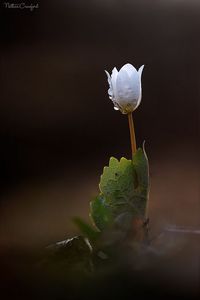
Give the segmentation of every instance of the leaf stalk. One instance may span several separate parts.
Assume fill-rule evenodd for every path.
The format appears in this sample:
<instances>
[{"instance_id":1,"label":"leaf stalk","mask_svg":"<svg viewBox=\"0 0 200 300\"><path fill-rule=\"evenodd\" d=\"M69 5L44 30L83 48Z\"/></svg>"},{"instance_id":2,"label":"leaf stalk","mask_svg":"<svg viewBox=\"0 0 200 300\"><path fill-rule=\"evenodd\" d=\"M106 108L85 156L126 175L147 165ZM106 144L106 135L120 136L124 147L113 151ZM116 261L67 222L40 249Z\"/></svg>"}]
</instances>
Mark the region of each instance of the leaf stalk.
<instances>
[{"instance_id":1,"label":"leaf stalk","mask_svg":"<svg viewBox=\"0 0 200 300\"><path fill-rule=\"evenodd\" d=\"M136 153L137 148L136 145L136 141L135 132L133 118L132 113L128 113L128 121L129 125L130 135L131 146L132 156Z\"/></svg>"}]
</instances>

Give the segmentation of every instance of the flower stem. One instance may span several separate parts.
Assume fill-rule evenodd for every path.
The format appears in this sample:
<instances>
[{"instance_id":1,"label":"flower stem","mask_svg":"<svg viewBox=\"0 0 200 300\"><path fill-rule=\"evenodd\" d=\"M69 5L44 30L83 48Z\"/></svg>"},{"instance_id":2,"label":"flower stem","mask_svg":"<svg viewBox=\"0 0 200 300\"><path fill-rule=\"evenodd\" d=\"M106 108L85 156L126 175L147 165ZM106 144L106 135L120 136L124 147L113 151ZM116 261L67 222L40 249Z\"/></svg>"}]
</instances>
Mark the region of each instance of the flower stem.
<instances>
[{"instance_id":1,"label":"flower stem","mask_svg":"<svg viewBox=\"0 0 200 300\"><path fill-rule=\"evenodd\" d=\"M136 152L136 142L135 133L133 120L132 113L128 113L128 120L129 124L130 136L131 143L132 157Z\"/></svg>"}]
</instances>

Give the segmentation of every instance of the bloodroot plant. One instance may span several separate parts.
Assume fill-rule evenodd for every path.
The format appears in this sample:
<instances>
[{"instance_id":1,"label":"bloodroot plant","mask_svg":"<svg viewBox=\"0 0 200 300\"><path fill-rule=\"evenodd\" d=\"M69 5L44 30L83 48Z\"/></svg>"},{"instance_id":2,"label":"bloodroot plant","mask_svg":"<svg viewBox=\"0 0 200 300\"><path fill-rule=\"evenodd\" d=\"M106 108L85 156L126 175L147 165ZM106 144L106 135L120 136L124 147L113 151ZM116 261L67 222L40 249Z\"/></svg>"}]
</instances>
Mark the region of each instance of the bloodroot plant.
<instances>
[{"instance_id":1,"label":"bloodroot plant","mask_svg":"<svg viewBox=\"0 0 200 300\"><path fill-rule=\"evenodd\" d=\"M49 252L51 257L56 257L56 265L58 261L67 266L67 270L77 268L82 270L93 271L101 267L117 265L126 261L134 262L143 250L147 248L149 244L148 229L148 215L147 206L149 194L149 169L147 156L144 147L144 143L142 148L137 148L135 134L133 119L133 113L140 104L142 96L141 77L144 66L141 66L138 71L130 64L126 64L121 68L119 72L114 68L111 75L106 71L108 79L109 87L108 94L114 105L114 109L129 117L128 118L132 155L131 160L123 157L119 160L113 157L110 158L108 166L104 167L103 172L100 178L99 189L99 194L90 202L90 209L91 225L77 217L73 219L80 231L80 235L55 244L48 247Z\"/></svg>"}]
</instances>

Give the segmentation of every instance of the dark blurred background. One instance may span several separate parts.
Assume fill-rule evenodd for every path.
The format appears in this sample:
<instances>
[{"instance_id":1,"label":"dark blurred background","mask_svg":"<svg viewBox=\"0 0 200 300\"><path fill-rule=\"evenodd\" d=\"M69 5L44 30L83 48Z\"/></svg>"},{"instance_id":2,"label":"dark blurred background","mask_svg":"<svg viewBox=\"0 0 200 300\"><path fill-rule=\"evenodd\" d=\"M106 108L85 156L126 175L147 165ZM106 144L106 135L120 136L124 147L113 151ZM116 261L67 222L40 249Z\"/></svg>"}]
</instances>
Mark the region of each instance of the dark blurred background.
<instances>
[{"instance_id":1,"label":"dark blurred background","mask_svg":"<svg viewBox=\"0 0 200 300\"><path fill-rule=\"evenodd\" d=\"M198 0L86 0L71 0L46 1L31 2L40 6L36 10L6 8L4 2L1 3L1 90L0 113L0 161L1 165L0 240L1 249L40 246L62 239L76 231L70 218L78 214L88 220L89 201L97 194L99 177L110 156L130 158L130 147L127 117L114 111L113 106L107 95L108 86L104 69L111 71L115 65L118 69L128 62L138 68L145 63L142 81L143 91L143 100L134 115L138 146L146 140L146 150L150 161L151 187L149 210L152 230L158 231L166 224L200 227L199 212L199 188L198 151L199 133L198 133L200 69L200 4ZM190 278L193 283L198 281L198 252L196 247L189 247L186 252L184 258L191 271L184 275L186 279Z\"/></svg>"}]
</instances>

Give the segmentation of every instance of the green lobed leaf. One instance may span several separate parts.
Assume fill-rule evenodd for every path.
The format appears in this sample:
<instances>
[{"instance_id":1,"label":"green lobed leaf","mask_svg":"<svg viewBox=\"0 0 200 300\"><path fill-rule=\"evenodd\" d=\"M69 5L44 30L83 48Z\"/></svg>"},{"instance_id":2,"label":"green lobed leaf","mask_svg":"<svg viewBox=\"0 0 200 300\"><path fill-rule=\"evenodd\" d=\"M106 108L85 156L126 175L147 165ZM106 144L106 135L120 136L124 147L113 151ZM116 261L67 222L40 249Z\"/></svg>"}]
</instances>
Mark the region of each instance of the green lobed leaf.
<instances>
[{"instance_id":1,"label":"green lobed leaf","mask_svg":"<svg viewBox=\"0 0 200 300\"><path fill-rule=\"evenodd\" d=\"M132 161L122 157L119 162L116 158L111 157L109 162L109 166L104 168L101 178L99 187L101 192L104 196L114 215L115 216L126 211L136 211L138 207L134 207L133 199L134 193L135 188L136 190L137 184L137 179L135 171L133 165Z\"/></svg>"},{"instance_id":2,"label":"green lobed leaf","mask_svg":"<svg viewBox=\"0 0 200 300\"><path fill-rule=\"evenodd\" d=\"M110 208L106 202L104 196L100 194L90 203L90 215L94 222L97 228L101 231L108 227L109 225L112 221L112 213Z\"/></svg>"},{"instance_id":3,"label":"green lobed leaf","mask_svg":"<svg viewBox=\"0 0 200 300\"><path fill-rule=\"evenodd\" d=\"M120 161L113 157L110 157L109 166L104 167L99 186L100 190L100 195L95 198L91 205L91 215L96 226L101 230L105 229L111 221L112 218L113 222L119 215L124 214L124 216L129 216L128 224L130 221L130 215L144 217L148 195L149 183L148 160L144 149L139 148L135 154L132 161L122 157Z\"/></svg>"}]
</instances>

